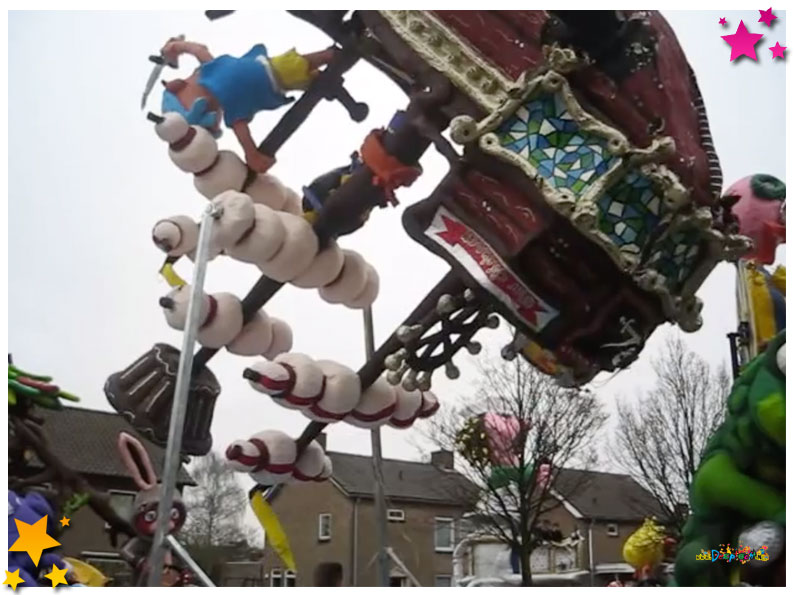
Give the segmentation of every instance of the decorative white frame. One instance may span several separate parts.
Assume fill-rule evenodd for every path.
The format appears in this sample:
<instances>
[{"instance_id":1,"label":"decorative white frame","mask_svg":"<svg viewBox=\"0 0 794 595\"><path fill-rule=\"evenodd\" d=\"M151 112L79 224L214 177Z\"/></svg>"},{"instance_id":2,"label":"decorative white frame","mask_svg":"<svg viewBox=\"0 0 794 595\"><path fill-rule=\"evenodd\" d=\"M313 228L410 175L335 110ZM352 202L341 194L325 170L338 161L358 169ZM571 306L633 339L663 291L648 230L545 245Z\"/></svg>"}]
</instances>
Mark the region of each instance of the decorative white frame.
<instances>
[{"instance_id":1,"label":"decorative white frame","mask_svg":"<svg viewBox=\"0 0 794 595\"><path fill-rule=\"evenodd\" d=\"M402 509L395 509L387 509L387 521L392 522L405 522L405 511ZM400 513L394 516L392 513Z\"/></svg>"},{"instance_id":2,"label":"decorative white frame","mask_svg":"<svg viewBox=\"0 0 794 595\"><path fill-rule=\"evenodd\" d=\"M547 203L560 214L570 220L579 231L606 251L618 267L627 272L633 272L639 266L639 255L614 244L611 239L598 228L598 210L597 201L607 189L620 179L632 168L638 168L643 176L648 177L661 196L667 214L661 214L663 223L669 222L681 208L691 203L689 192L680 182L675 174L664 166L656 163L674 152L675 145L672 138L666 137L656 140L646 149L635 148L620 131L598 120L583 109L576 98L566 78L559 72L549 70L543 73L532 75L524 73L510 90L509 99L479 122L466 115L455 117L450 124L450 136L455 142L463 145L476 142L481 150L520 169L537 185ZM604 139L609 152L620 160L595 181L578 197L567 188L554 188L528 161L513 151L502 146L494 131L528 101L539 94L554 94L560 97L572 119L582 131Z\"/></svg>"},{"instance_id":3,"label":"decorative white frame","mask_svg":"<svg viewBox=\"0 0 794 595\"><path fill-rule=\"evenodd\" d=\"M447 76L451 82L488 111L495 109L506 99L513 82L475 51L456 33L428 11L414 10L380 10L380 15L385 18L398 35L429 64Z\"/></svg>"},{"instance_id":4,"label":"decorative white frame","mask_svg":"<svg viewBox=\"0 0 794 595\"><path fill-rule=\"evenodd\" d=\"M454 549L455 537L454 539L455 531L455 520L451 517L434 517L434 551L441 553L451 553ZM438 528L440 523L448 523L450 530L450 546L439 546L437 541L438 535Z\"/></svg>"},{"instance_id":5,"label":"decorative white frame","mask_svg":"<svg viewBox=\"0 0 794 595\"><path fill-rule=\"evenodd\" d=\"M131 512L134 512L134 501L137 491L114 489L108 489L108 504L112 507L111 501L113 495L117 495L130 496L132 501ZM110 529L110 524L105 521L104 525L105 529ZM114 511L121 516L125 516L118 512L120 511Z\"/></svg>"},{"instance_id":6,"label":"decorative white frame","mask_svg":"<svg viewBox=\"0 0 794 595\"><path fill-rule=\"evenodd\" d=\"M332 513L319 513L318 516L318 541L326 542L331 541L332 537ZM327 535L323 535L323 520L327 518L328 522Z\"/></svg>"}]
</instances>

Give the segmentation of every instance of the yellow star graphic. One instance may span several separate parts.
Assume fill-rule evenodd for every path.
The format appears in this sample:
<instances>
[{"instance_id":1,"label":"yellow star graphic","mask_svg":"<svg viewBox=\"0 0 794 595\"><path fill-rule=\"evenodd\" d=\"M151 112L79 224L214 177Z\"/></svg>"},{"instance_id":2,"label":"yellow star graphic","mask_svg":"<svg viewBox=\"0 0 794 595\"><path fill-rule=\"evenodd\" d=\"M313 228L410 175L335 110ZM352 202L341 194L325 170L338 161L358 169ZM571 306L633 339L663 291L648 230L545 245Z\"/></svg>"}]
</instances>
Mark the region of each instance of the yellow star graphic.
<instances>
[{"instance_id":1,"label":"yellow star graphic","mask_svg":"<svg viewBox=\"0 0 794 595\"><path fill-rule=\"evenodd\" d=\"M49 574L44 575L44 577L50 579L52 583L52 587L55 588L59 584L68 584L65 577L67 572L68 568L59 569L54 563L52 570Z\"/></svg>"},{"instance_id":2,"label":"yellow star graphic","mask_svg":"<svg viewBox=\"0 0 794 595\"><path fill-rule=\"evenodd\" d=\"M19 537L8 550L10 552L27 552L34 564L38 566L41 556L43 550L58 546L61 544L46 533L47 514L32 525L16 519L15 520L16 526L19 533Z\"/></svg>"},{"instance_id":3,"label":"yellow star graphic","mask_svg":"<svg viewBox=\"0 0 794 595\"><path fill-rule=\"evenodd\" d=\"M64 516L60 521L62 527L70 526L70 519Z\"/></svg>"},{"instance_id":4,"label":"yellow star graphic","mask_svg":"<svg viewBox=\"0 0 794 595\"><path fill-rule=\"evenodd\" d=\"M20 584L26 582L19 575L19 568L13 572L5 571L6 577L5 581L1 584L8 585L15 591L16 587Z\"/></svg>"}]
</instances>

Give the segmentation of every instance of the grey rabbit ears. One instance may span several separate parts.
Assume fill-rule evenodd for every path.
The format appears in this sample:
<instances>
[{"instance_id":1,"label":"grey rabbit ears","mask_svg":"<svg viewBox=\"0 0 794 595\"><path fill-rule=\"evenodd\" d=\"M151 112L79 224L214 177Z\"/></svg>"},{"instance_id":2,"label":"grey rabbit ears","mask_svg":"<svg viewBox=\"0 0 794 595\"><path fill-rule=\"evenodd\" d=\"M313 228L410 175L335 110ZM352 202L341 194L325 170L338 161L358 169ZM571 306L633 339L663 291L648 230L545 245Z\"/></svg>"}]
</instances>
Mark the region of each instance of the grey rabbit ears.
<instances>
[{"instance_id":1,"label":"grey rabbit ears","mask_svg":"<svg viewBox=\"0 0 794 595\"><path fill-rule=\"evenodd\" d=\"M141 491L149 491L157 487L157 476L154 470L149 456L145 448L139 440L133 436L124 432L120 432L118 436L117 445L121 458L136 484Z\"/></svg>"}]
</instances>

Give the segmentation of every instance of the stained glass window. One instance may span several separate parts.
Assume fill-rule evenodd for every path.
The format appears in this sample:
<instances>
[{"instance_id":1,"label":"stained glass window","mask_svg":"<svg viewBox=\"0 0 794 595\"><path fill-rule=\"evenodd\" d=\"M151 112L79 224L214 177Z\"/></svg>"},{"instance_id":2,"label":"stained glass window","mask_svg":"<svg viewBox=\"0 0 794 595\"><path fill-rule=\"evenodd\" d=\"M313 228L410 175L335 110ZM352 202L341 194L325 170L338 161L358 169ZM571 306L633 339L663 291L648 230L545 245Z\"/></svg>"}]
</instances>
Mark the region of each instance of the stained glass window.
<instances>
[{"instance_id":1,"label":"stained glass window","mask_svg":"<svg viewBox=\"0 0 794 595\"><path fill-rule=\"evenodd\" d=\"M661 199L655 193L650 179L636 171L631 170L615 184L608 188L597 200L599 211L599 229L609 237L615 245L627 251L639 255L645 245L650 234L658 224L661 218Z\"/></svg>"},{"instance_id":2,"label":"stained glass window","mask_svg":"<svg viewBox=\"0 0 794 595\"><path fill-rule=\"evenodd\" d=\"M620 158L607 151L607 140L582 130L569 113L560 94L541 94L522 106L496 130L502 146L524 158L555 188L567 188L579 197L596 179L604 175Z\"/></svg>"}]
</instances>

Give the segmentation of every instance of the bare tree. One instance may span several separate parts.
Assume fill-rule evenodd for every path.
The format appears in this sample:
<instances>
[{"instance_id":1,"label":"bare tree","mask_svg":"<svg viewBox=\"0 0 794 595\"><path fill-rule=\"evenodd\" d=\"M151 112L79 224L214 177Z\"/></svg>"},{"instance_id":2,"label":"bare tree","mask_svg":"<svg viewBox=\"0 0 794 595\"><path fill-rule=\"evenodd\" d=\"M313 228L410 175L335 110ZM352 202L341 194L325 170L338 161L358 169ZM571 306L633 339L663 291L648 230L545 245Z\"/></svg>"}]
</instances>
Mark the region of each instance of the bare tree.
<instances>
[{"instance_id":1,"label":"bare tree","mask_svg":"<svg viewBox=\"0 0 794 595\"><path fill-rule=\"evenodd\" d=\"M713 367L701 357L688 349L677 334L668 338L661 352L652 362L656 377L654 387L640 399L620 400L618 404L618 424L609 448L611 456L620 466L658 500L670 529L680 531L688 515L686 504L691 483L709 437L724 418L725 404L731 385L731 380L725 366Z\"/></svg>"},{"instance_id":2,"label":"bare tree","mask_svg":"<svg viewBox=\"0 0 794 595\"><path fill-rule=\"evenodd\" d=\"M557 478L563 468L576 464L581 467L594 463L595 449L590 447L606 417L594 395L587 390L561 388L550 379L519 357L508 363L500 358L484 364L480 367L481 378L474 396L453 408L443 409L431 421L425 433L427 438L437 446L458 452L464 460L461 470L481 491L477 515L483 531L497 537L519 555L523 586L532 585L530 557L533 550L548 537L542 516L560 504L555 492L565 491L565 496L582 487L571 482L558 482ZM508 469L494 463L492 457L481 455L481 448L473 446L471 431L476 425L475 418L488 411L515 418L520 428L508 446L514 456L513 465ZM549 470L548 481L539 481L542 464ZM494 480L501 472L503 481Z\"/></svg>"},{"instance_id":3,"label":"bare tree","mask_svg":"<svg viewBox=\"0 0 794 595\"><path fill-rule=\"evenodd\" d=\"M243 533L242 519L247 503L246 492L238 483L234 473L217 453L211 452L206 456L201 458L188 470L197 483L196 487L186 488L185 500L188 513L185 525L181 533L185 541L195 545L226 545L239 541Z\"/></svg>"},{"instance_id":4,"label":"bare tree","mask_svg":"<svg viewBox=\"0 0 794 595\"><path fill-rule=\"evenodd\" d=\"M206 456L199 459L188 469L198 486L186 488L185 499L187 511L186 523L179 534L194 559L217 581L223 561L248 551L251 532L244 526L243 517L248 501L247 494L237 481L235 474L216 453L211 452Z\"/></svg>"}]
</instances>

